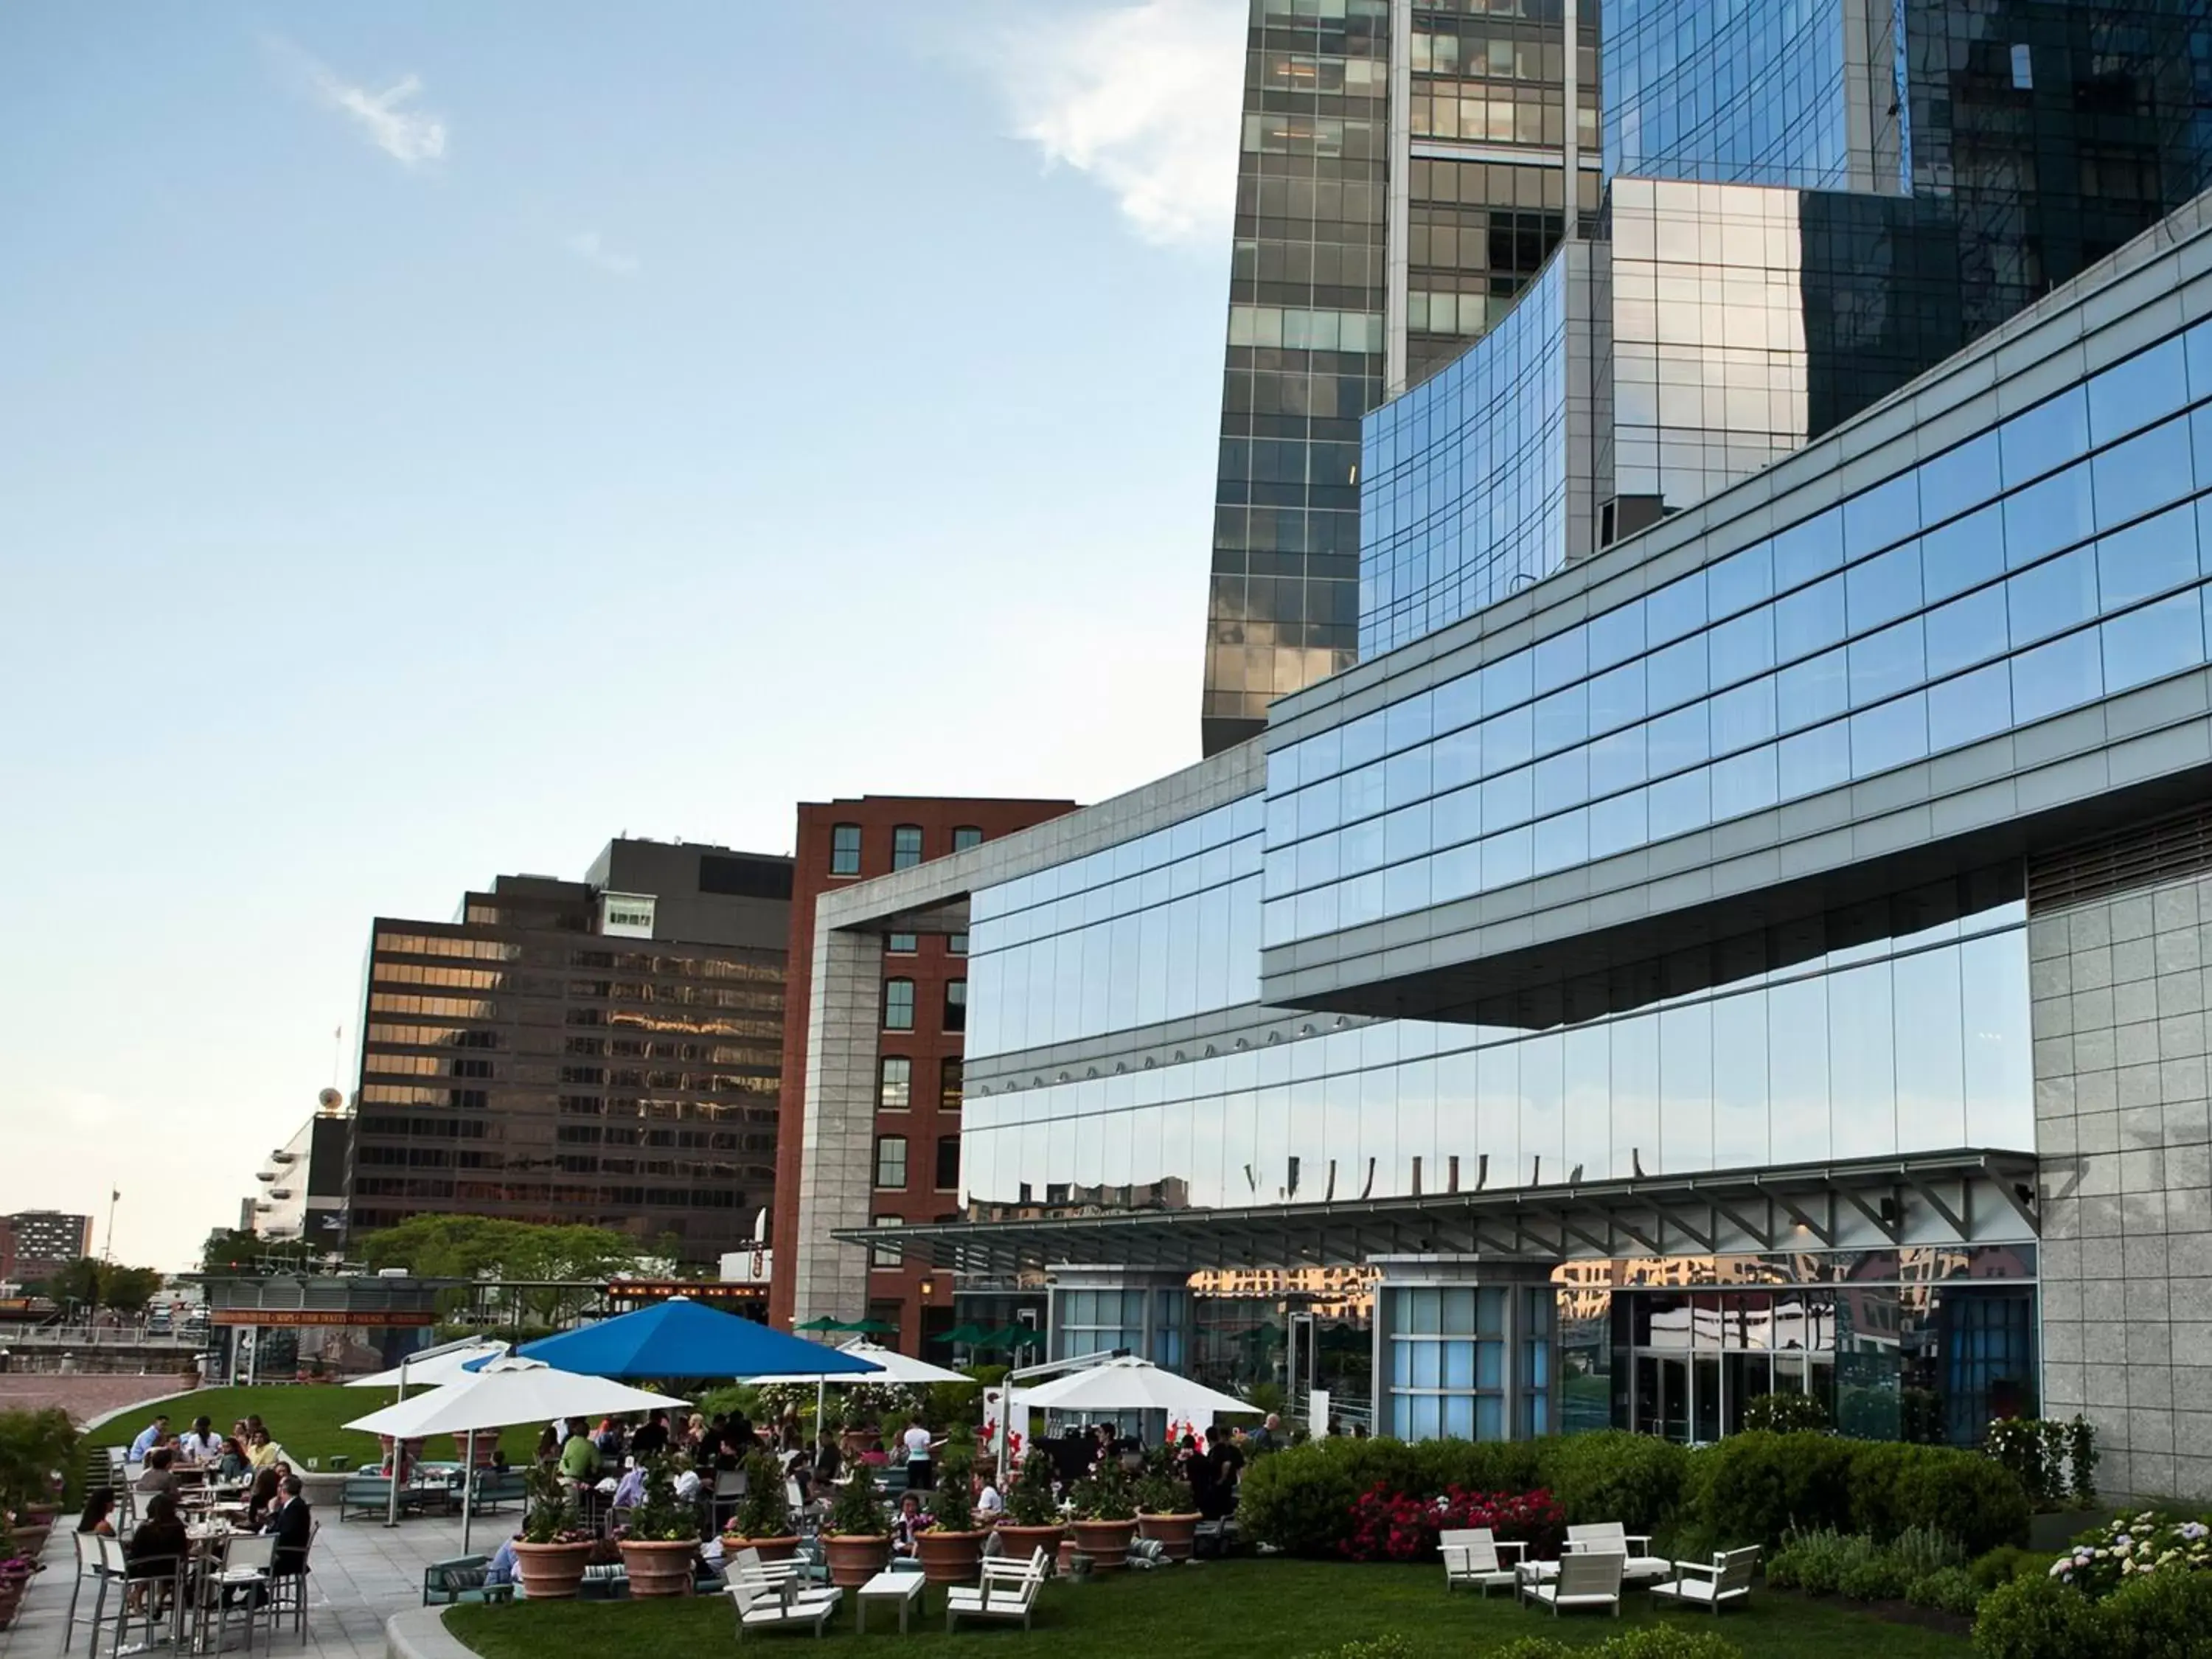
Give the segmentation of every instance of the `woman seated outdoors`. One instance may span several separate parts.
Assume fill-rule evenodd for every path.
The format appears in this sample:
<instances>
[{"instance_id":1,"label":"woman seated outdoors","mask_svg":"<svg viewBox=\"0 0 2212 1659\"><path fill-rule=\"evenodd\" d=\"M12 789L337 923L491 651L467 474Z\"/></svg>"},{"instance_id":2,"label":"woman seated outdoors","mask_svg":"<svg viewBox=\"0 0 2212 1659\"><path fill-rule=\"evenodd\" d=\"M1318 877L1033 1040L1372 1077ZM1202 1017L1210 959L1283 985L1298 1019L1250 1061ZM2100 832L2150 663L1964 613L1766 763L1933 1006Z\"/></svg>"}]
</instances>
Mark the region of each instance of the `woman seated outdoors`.
<instances>
[{"instance_id":1,"label":"woman seated outdoors","mask_svg":"<svg viewBox=\"0 0 2212 1659\"><path fill-rule=\"evenodd\" d=\"M127 1577L136 1582L131 1588L131 1606L142 1605L147 1583L174 1579L190 1551L189 1537L173 1498L165 1492L155 1492L147 1501L145 1514L126 1545Z\"/></svg>"},{"instance_id":2,"label":"woman seated outdoors","mask_svg":"<svg viewBox=\"0 0 2212 1659\"><path fill-rule=\"evenodd\" d=\"M251 1462L240 1441L234 1435L224 1438L215 1467L215 1478L218 1482L235 1484L248 1480L253 1472Z\"/></svg>"},{"instance_id":3,"label":"woman seated outdoors","mask_svg":"<svg viewBox=\"0 0 2212 1659\"><path fill-rule=\"evenodd\" d=\"M112 1486L104 1485L89 1489L76 1528L77 1533L111 1537L117 1535L112 1517L117 1494Z\"/></svg>"}]
</instances>

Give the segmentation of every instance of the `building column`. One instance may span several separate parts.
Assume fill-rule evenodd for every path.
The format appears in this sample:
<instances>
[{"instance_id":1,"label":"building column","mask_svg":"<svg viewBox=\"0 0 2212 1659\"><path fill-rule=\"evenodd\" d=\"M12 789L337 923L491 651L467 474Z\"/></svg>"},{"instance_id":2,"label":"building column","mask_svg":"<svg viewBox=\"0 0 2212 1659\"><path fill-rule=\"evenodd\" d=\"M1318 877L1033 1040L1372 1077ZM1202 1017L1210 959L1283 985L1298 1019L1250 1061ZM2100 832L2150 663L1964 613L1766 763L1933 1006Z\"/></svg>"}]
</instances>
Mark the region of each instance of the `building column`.
<instances>
[{"instance_id":1,"label":"building column","mask_svg":"<svg viewBox=\"0 0 2212 1659\"><path fill-rule=\"evenodd\" d=\"M1559 1362L1555 1259L1473 1253L1371 1257L1367 1265L1379 1271L1373 1323L1376 1433L1401 1438L1520 1439L1552 1433L1558 1420Z\"/></svg>"},{"instance_id":2,"label":"building column","mask_svg":"<svg viewBox=\"0 0 2212 1659\"><path fill-rule=\"evenodd\" d=\"M869 1250L835 1240L833 1231L870 1225L881 1018L883 938L879 934L825 927L817 932L809 989L809 1043L801 1121L781 1125L781 1133L799 1134L802 1148L796 1225L792 1238L777 1241L779 1272L787 1254L793 1263L795 1324L824 1316L851 1321L866 1312Z\"/></svg>"},{"instance_id":3,"label":"building column","mask_svg":"<svg viewBox=\"0 0 2212 1659\"><path fill-rule=\"evenodd\" d=\"M1190 1338L1191 1298L1187 1274L1177 1272L1115 1267L1060 1265L1050 1268L1048 1328L1049 1358L1059 1360L1117 1348L1179 1372L1185 1368Z\"/></svg>"}]
</instances>

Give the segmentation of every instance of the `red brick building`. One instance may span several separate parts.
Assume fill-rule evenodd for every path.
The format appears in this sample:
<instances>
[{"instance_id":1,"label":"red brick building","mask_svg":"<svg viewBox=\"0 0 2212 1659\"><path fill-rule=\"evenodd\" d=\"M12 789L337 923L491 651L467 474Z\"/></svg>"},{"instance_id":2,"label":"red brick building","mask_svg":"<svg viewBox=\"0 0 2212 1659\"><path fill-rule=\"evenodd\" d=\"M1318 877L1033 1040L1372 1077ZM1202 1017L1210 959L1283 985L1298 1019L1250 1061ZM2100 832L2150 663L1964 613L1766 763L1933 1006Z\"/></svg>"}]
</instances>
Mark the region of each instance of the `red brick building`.
<instances>
[{"instance_id":1,"label":"red brick building","mask_svg":"<svg viewBox=\"0 0 2212 1659\"><path fill-rule=\"evenodd\" d=\"M771 1322L787 1328L793 1316L794 1289L789 1267L805 1152L798 1127L804 1121L809 1008L803 989L814 957L815 899L823 892L997 838L1074 810L1070 801L872 796L800 805L798 812L789 951L793 991L787 1004L771 1243L775 1251L769 1298ZM874 1219L918 1223L952 1218L961 1202L958 1158L966 982L965 940L961 935L887 935L872 1205ZM951 1275L919 1266L871 1267L866 1315L896 1326L898 1335L877 1339L908 1353L932 1358L925 1339L953 1325Z\"/></svg>"}]
</instances>

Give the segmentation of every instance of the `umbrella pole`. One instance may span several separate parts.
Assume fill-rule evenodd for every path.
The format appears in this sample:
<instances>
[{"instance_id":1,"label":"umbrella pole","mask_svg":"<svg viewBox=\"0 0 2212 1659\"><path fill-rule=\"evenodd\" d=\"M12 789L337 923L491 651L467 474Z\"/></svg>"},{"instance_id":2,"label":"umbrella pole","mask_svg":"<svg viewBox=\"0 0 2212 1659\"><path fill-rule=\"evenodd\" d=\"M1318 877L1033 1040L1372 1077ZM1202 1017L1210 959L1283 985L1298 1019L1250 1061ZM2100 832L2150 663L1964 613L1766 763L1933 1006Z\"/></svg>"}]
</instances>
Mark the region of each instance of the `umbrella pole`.
<instances>
[{"instance_id":1,"label":"umbrella pole","mask_svg":"<svg viewBox=\"0 0 2212 1659\"><path fill-rule=\"evenodd\" d=\"M468 1434L464 1473L463 1529L460 1552L465 1555L469 1554L472 1520L472 1498L476 1483L475 1444L477 1431L471 1429Z\"/></svg>"},{"instance_id":2,"label":"umbrella pole","mask_svg":"<svg viewBox=\"0 0 2212 1659\"><path fill-rule=\"evenodd\" d=\"M392 1437L392 1450L388 1486L388 1506L386 1527L395 1529L398 1523L399 1499L399 1486L404 1462L404 1440L397 1434ZM398 1390L400 1401L404 1401L410 1356L403 1355L399 1370Z\"/></svg>"}]
</instances>

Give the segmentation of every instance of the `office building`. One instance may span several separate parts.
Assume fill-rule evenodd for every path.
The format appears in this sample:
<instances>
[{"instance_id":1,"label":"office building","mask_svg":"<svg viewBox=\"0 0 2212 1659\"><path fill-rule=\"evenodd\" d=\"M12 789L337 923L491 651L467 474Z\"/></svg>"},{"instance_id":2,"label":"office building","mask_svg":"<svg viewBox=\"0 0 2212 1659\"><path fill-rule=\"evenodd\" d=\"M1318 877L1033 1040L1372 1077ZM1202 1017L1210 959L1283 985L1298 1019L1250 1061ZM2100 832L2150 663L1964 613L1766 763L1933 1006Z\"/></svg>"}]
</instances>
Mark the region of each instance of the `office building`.
<instances>
[{"instance_id":1,"label":"office building","mask_svg":"<svg viewBox=\"0 0 2212 1659\"><path fill-rule=\"evenodd\" d=\"M712 1267L724 1252L749 1244L763 1220L773 1183L792 860L700 844L611 841L580 882L531 875L498 877L489 890L469 893L449 923L379 917L373 925L348 1188L349 1241L425 1211L605 1226L668 1248L681 1261Z\"/></svg>"},{"instance_id":2,"label":"office building","mask_svg":"<svg viewBox=\"0 0 2212 1659\"><path fill-rule=\"evenodd\" d=\"M867 1030L874 1085L868 1109L836 1131L817 1122L812 1143L795 1130L777 1141L775 1219L771 1232L770 1316L787 1326L795 1299L791 1273L802 1188L828 1176L854 1182L862 1191L872 1225L891 1226L957 1219L967 978L966 939L957 931L894 929L887 933ZM812 961L816 899L860 881L968 849L1074 810L1071 801L868 796L799 805L788 953L793 963ZM954 1324L951 1275L884 1252L868 1268L864 1316L893 1328L877 1340L941 1362L947 1355L929 1340ZM805 997L792 999L782 1047L783 1103L790 1123L801 1123L811 1042ZM1012 1309L1000 1308L994 1328L1012 1322ZM1011 1283L1004 1290L1010 1302L1022 1289Z\"/></svg>"},{"instance_id":3,"label":"office building","mask_svg":"<svg viewBox=\"0 0 2212 1659\"><path fill-rule=\"evenodd\" d=\"M1606 238L1569 244L1484 339L1366 422L1362 514L1392 520L1365 551L1419 577L1363 587L1370 658L1273 705L1263 738L1035 831L823 897L809 995L821 1018L876 979L887 918L958 928L971 945L961 1222L900 1228L894 1246L957 1275L1045 1272L1055 1352L1129 1345L1218 1381L1319 1382L1387 1433L1512 1437L1613 1424L1695 1441L1730 1432L1764 1392L1811 1394L1845 1433L1972 1443L1993 1414L2088 1415L2114 1492L2212 1495L2212 1422L2191 1386L2212 1360L2212 1186L2205 964L2212 943L2212 219L2193 122L2176 116L2175 69L2204 58L2203 29L2183 7L1907 6L1888 50L1901 95L1878 99L1879 16L1841 5L1703 9L1747 30L1739 48L1674 58L1633 22L1684 7L1609 9L1644 66L1608 75L1621 131L1672 75L1693 121L1636 116L1639 178L1608 157ZM881 1230L828 1188L801 1194L798 1315L857 1308ZM1272 1333L1210 1341L1223 1293L1274 1305ZM1808 224L1887 226L1847 258ZM1495 455L1522 453L1531 493L1501 501ZM1856 365L1820 331L1850 313L1868 345ZM2130 155L2139 190L2085 194ZM808 1114L844 1109L842 1082L810 1091Z\"/></svg>"},{"instance_id":4,"label":"office building","mask_svg":"<svg viewBox=\"0 0 2212 1659\"><path fill-rule=\"evenodd\" d=\"M1360 417L1455 354L1505 313L1562 236L1566 166L1573 160L1583 213L1597 205L1596 0L1583 0L1578 31L1579 131L1570 135L1562 0L1477 7L1445 0L1252 0L1244 83L1201 725L1206 754L1255 735L1270 701L1352 665L1358 645Z\"/></svg>"},{"instance_id":5,"label":"office building","mask_svg":"<svg viewBox=\"0 0 2212 1659\"><path fill-rule=\"evenodd\" d=\"M5 1229L9 1246L9 1263L0 1275L27 1285L47 1278L68 1263L94 1254L94 1219L88 1215L47 1210L29 1210L0 1217L0 1226Z\"/></svg>"},{"instance_id":6,"label":"office building","mask_svg":"<svg viewBox=\"0 0 2212 1659\"><path fill-rule=\"evenodd\" d=\"M257 1192L242 1204L240 1229L274 1242L303 1242L321 1253L341 1253L347 1238L347 1170L353 1124L343 1110L343 1094L332 1088L323 1091L317 1110L285 1143L272 1150L255 1175Z\"/></svg>"}]
</instances>

